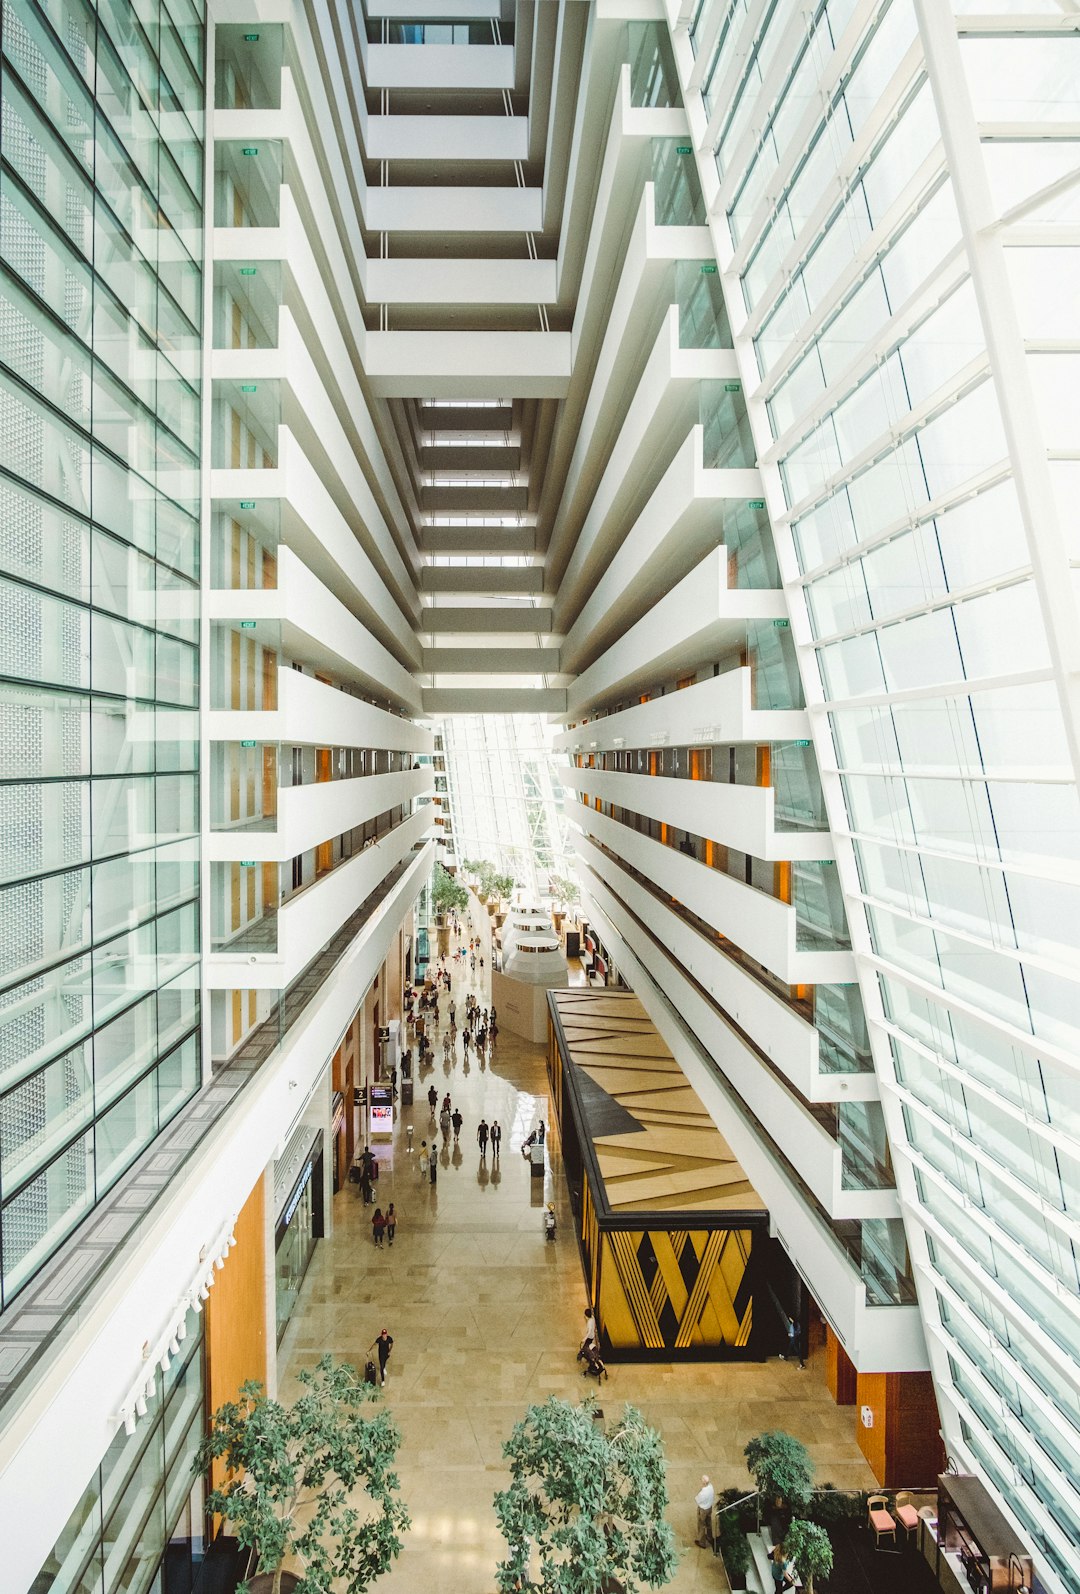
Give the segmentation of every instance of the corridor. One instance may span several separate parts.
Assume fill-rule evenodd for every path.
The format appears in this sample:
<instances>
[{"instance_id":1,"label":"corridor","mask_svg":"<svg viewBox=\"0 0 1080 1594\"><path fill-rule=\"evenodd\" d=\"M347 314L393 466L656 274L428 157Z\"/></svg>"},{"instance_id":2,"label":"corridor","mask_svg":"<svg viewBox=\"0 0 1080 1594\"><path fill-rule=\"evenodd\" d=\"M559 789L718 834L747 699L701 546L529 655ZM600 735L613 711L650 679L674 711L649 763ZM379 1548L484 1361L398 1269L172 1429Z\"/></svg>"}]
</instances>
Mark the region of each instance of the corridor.
<instances>
[{"instance_id":1,"label":"corridor","mask_svg":"<svg viewBox=\"0 0 1080 1594\"><path fill-rule=\"evenodd\" d=\"M585 1297L556 1134L550 1126L544 1051L502 1030L483 1067L471 1051L466 1072L459 1036L452 1065L444 1067L441 1048L449 1001L439 1000L444 1026L433 1038L435 1064L416 1080L415 1105L400 1112L393 1146L379 1145L378 1205L395 1202L399 1224L394 1248L376 1249L358 1187L349 1184L335 1199L333 1237L318 1246L280 1354L282 1398L293 1397L296 1371L327 1351L362 1368L374 1337L384 1325L395 1338L385 1395L403 1434L398 1471L413 1524L401 1555L378 1589L438 1589L440 1594L489 1594L503 1546L490 1502L506 1481L500 1447L527 1405L553 1395L574 1400L588 1393L574 1356L581 1336ZM808 1443L821 1478L843 1487L868 1487L874 1481L853 1439L850 1411L835 1407L818 1370L772 1361L766 1364L617 1365L600 1391L601 1406L631 1401L662 1431L669 1465L670 1518L683 1552L674 1590L726 1590L721 1562L694 1547L694 1496L704 1469L720 1488L748 1483L741 1450L749 1437L770 1427L784 1427ZM426 1094L432 1082L459 1107L464 1119L459 1145L446 1147L430 1118ZM519 1148L541 1117L548 1124L546 1177L534 1180ZM475 1129L481 1117L503 1126L502 1157L480 1159ZM484 974L456 973L453 994L460 1010L469 991L489 1003L488 954ZM440 1141L437 1185L419 1177L417 1151L433 1131ZM558 1238L547 1244L541 1215L548 1199L557 1206ZM406 1129L412 1123L414 1151L406 1150Z\"/></svg>"}]
</instances>

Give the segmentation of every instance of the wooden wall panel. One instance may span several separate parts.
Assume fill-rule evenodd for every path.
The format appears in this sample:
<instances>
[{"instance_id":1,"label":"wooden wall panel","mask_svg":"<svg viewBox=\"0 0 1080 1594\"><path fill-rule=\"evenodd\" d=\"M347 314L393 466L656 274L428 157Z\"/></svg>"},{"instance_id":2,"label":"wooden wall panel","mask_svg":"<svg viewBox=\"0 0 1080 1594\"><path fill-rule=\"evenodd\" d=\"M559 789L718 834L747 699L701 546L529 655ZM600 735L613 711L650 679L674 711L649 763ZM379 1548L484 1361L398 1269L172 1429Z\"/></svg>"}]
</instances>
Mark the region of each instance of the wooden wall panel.
<instances>
[{"instance_id":1,"label":"wooden wall panel","mask_svg":"<svg viewBox=\"0 0 1080 1594\"><path fill-rule=\"evenodd\" d=\"M264 1180L259 1179L239 1215L235 1227L236 1243L217 1276L205 1309L208 1402L211 1413L224 1402L237 1399L244 1381L257 1380L265 1385L267 1377L266 1296L265 1273L274 1260L266 1255Z\"/></svg>"},{"instance_id":2,"label":"wooden wall panel","mask_svg":"<svg viewBox=\"0 0 1080 1594\"><path fill-rule=\"evenodd\" d=\"M939 1417L930 1373L921 1372L878 1374L858 1374L856 1423L859 1444L878 1481L887 1488L915 1487L931 1484L944 1465L944 1452L939 1431ZM873 1413L873 1425L869 1430L861 1424L861 1407L869 1406Z\"/></svg>"},{"instance_id":3,"label":"wooden wall panel","mask_svg":"<svg viewBox=\"0 0 1080 1594\"><path fill-rule=\"evenodd\" d=\"M825 1360L826 1382L837 1405L854 1405L857 1393L857 1376L856 1369L831 1328L826 1324Z\"/></svg>"},{"instance_id":4,"label":"wooden wall panel","mask_svg":"<svg viewBox=\"0 0 1080 1594\"><path fill-rule=\"evenodd\" d=\"M887 1375L858 1373L857 1378L857 1390L856 1435L859 1445L879 1484L884 1483L886 1471ZM873 1425L869 1428L864 1427L861 1420L861 1410L863 1406L869 1407L873 1414Z\"/></svg>"}]
</instances>

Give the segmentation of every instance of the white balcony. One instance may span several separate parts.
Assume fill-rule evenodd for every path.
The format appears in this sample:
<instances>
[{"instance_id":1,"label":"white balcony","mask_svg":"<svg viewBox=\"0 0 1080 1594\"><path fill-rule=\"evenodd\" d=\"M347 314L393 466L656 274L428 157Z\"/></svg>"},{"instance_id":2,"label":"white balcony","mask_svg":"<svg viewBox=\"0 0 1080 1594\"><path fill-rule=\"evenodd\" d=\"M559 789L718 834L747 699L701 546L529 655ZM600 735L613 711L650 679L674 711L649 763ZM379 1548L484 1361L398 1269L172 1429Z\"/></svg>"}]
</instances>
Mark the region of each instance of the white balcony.
<instances>
[{"instance_id":1,"label":"white balcony","mask_svg":"<svg viewBox=\"0 0 1080 1594\"><path fill-rule=\"evenodd\" d=\"M760 476L756 468L708 469L703 464L703 427L694 425L633 525L626 531L602 575L568 631L564 651L568 667L578 669L588 666L607 642L638 619L656 593L669 587L717 544L718 506L727 500L747 500L761 494Z\"/></svg>"},{"instance_id":2,"label":"white balcony","mask_svg":"<svg viewBox=\"0 0 1080 1594\"><path fill-rule=\"evenodd\" d=\"M578 802L564 809L575 827L607 848L693 914L787 984L852 983L856 977L853 954L845 950L798 949L796 909L792 905L762 891Z\"/></svg>"},{"instance_id":3,"label":"white balcony","mask_svg":"<svg viewBox=\"0 0 1080 1594\"><path fill-rule=\"evenodd\" d=\"M434 747L434 735L404 716L397 715L286 666L277 667L277 709L268 711L218 710L205 714L208 738L212 741L246 741L315 746L346 746L430 754Z\"/></svg>"},{"instance_id":4,"label":"white balcony","mask_svg":"<svg viewBox=\"0 0 1080 1594\"><path fill-rule=\"evenodd\" d=\"M210 861L248 859L254 862L283 862L403 804L434 792L434 776L430 765L415 769L280 788L277 794L278 810L274 830L252 830L242 825L211 830L206 837L206 856Z\"/></svg>"},{"instance_id":5,"label":"white balcony","mask_svg":"<svg viewBox=\"0 0 1080 1594\"><path fill-rule=\"evenodd\" d=\"M427 804L395 829L288 900L275 915L277 950L272 952L218 950L203 958L207 985L211 989L284 989L299 975L319 949L408 854L425 839L431 827L433 809Z\"/></svg>"},{"instance_id":6,"label":"white balcony","mask_svg":"<svg viewBox=\"0 0 1080 1594\"><path fill-rule=\"evenodd\" d=\"M805 710L769 710L752 708L752 671L745 665L608 715L586 720L556 736L553 747L560 751L609 751L623 746L642 747L664 744L675 747L810 740L809 717Z\"/></svg>"},{"instance_id":7,"label":"white balcony","mask_svg":"<svg viewBox=\"0 0 1080 1594\"><path fill-rule=\"evenodd\" d=\"M310 572L304 563L288 548L280 548L278 560L278 586L272 589L212 590L207 594L205 609L211 620L271 622L279 624L282 651L341 678L355 682L379 697L389 698L408 712L419 713L420 701L418 682L329 589Z\"/></svg>"},{"instance_id":8,"label":"white balcony","mask_svg":"<svg viewBox=\"0 0 1080 1594\"><path fill-rule=\"evenodd\" d=\"M567 790L601 800L765 860L822 860L835 858L829 831L777 831L774 816L775 791L769 787L581 768L572 765L559 767L560 780Z\"/></svg>"},{"instance_id":9,"label":"white balcony","mask_svg":"<svg viewBox=\"0 0 1080 1594\"><path fill-rule=\"evenodd\" d=\"M514 46L508 45L368 44L366 49L367 83L370 90L425 88L442 91L452 89L497 90L514 88Z\"/></svg>"},{"instance_id":10,"label":"white balcony","mask_svg":"<svg viewBox=\"0 0 1080 1594\"><path fill-rule=\"evenodd\" d=\"M698 419L701 381L738 378L735 351L724 349L683 349L679 343L679 309L672 305L664 319L579 532L560 584L557 612L559 626L565 627L574 616L621 542L629 518L639 513L644 500L652 493L675 452ZM757 472L752 472L750 494L760 490Z\"/></svg>"},{"instance_id":11,"label":"white balcony","mask_svg":"<svg viewBox=\"0 0 1080 1594\"><path fill-rule=\"evenodd\" d=\"M659 680L690 674L742 646L748 620L786 620L786 601L782 591L729 588L726 552L720 548L709 554L580 676L568 690L568 714L578 719L605 699L653 686Z\"/></svg>"}]
</instances>

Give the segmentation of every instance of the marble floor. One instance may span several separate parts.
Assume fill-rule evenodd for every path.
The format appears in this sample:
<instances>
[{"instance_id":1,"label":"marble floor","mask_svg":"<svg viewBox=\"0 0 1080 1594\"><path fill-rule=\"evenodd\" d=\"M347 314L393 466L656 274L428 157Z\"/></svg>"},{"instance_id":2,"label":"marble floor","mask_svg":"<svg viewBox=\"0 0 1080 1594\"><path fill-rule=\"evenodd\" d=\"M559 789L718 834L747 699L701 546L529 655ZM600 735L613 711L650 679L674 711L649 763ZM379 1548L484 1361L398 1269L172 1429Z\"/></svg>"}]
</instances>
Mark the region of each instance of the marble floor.
<instances>
[{"instance_id":1,"label":"marble floor","mask_svg":"<svg viewBox=\"0 0 1080 1594\"><path fill-rule=\"evenodd\" d=\"M445 1594L490 1594L503 1546L492 1508L492 1494L506 1482L500 1447L527 1405L553 1395L580 1400L587 1392L575 1359L586 1298L555 1133L548 1133L545 1179L533 1178L519 1148L540 1117L550 1123L543 1049L501 1031L494 1056L464 1065L459 1039L452 1065L443 1065L441 1033L434 1037L436 1062L417 1083L415 1105L400 1112L393 1145L380 1145L377 1201L398 1208L396 1245L374 1248L367 1209L351 1184L335 1198L333 1235L318 1247L280 1352L280 1394L292 1398L296 1369L313 1364L325 1351L363 1366L375 1335L385 1326L395 1338L385 1395L403 1434L398 1473L413 1525L399 1560L377 1587L387 1593L422 1588ZM617 1365L599 1394L602 1406L632 1402L661 1431L669 1463L670 1518L683 1553L673 1588L680 1594L727 1588L720 1562L694 1546L694 1496L704 1469L720 1488L748 1484L741 1448L754 1433L780 1425L806 1442L817 1464L818 1478L841 1487L868 1487L874 1482L856 1444L851 1411L834 1406L818 1368L773 1361L763 1364ZM459 1144L444 1145L425 1098L432 1080L442 1096L448 1090L465 1119ZM415 1149L434 1132L441 1146L436 1186L419 1177L416 1150L406 1150L409 1124ZM480 1158L475 1130L481 1117L504 1128L501 1159ZM454 978L459 1009L468 990L489 999L479 971ZM555 1203L560 1228L554 1245L544 1238L542 1214L546 1201Z\"/></svg>"}]
</instances>

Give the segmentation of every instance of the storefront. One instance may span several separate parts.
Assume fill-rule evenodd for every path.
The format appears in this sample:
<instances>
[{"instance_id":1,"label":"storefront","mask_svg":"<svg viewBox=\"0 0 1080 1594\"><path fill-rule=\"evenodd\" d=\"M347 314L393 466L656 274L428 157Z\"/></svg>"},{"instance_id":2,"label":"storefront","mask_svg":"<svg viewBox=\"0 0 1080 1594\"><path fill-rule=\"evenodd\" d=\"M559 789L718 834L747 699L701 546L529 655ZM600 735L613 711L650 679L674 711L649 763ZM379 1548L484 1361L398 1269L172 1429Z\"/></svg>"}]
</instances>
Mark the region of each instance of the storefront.
<instances>
[{"instance_id":1,"label":"storefront","mask_svg":"<svg viewBox=\"0 0 1080 1594\"><path fill-rule=\"evenodd\" d=\"M275 1228L276 1333L279 1344L289 1322L317 1241L324 1233L323 1194L323 1130L317 1130L302 1150L299 1170L279 1211Z\"/></svg>"}]
</instances>

